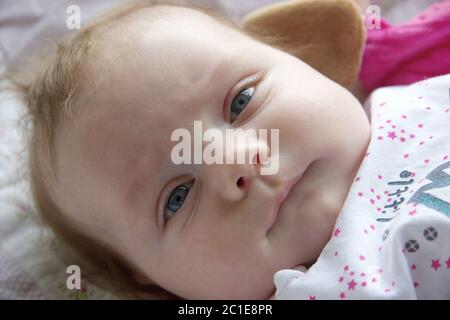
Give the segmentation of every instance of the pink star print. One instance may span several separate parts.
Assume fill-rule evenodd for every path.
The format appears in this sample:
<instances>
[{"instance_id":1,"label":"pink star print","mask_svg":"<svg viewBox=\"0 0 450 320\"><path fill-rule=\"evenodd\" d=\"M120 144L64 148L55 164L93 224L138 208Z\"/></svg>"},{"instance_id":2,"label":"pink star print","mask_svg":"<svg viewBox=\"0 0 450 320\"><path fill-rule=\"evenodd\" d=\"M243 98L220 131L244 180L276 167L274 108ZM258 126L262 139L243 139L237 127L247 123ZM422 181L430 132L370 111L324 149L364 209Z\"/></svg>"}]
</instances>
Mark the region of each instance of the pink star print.
<instances>
[{"instance_id":1,"label":"pink star print","mask_svg":"<svg viewBox=\"0 0 450 320\"><path fill-rule=\"evenodd\" d=\"M316 296L313 296L309 295L309 300L316 300Z\"/></svg>"},{"instance_id":2,"label":"pink star print","mask_svg":"<svg viewBox=\"0 0 450 320\"><path fill-rule=\"evenodd\" d=\"M355 287L357 284L354 280L353 278L352 281L348 283L348 290L355 290Z\"/></svg>"},{"instance_id":3,"label":"pink star print","mask_svg":"<svg viewBox=\"0 0 450 320\"><path fill-rule=\"evenodd\" d=\"M341 299L345 299L345 294L346 293L342 292L339 294L339 298Z\"/></svg>"},{"instance_id":4,"label":"pink star print","mask_svg":"<svg viewBox=\"0 0 450 320\"><path fill-rule=\"evenodd\" d=\"M339 228L337 228L334 232L334 236L337 237L338 237L339 233L341 232Z\"/></svg>"},{"instance_id":5,"label":"pink star print","mask_svg":"<svg viewBox=\"0 0 450 320\"><path fill-rule=\"evenodd\" d=\"M446 260L446 265L447 269L450 269L450 255L447 261Z\"/></svg>"},{"instance_id":6,"label":"pink star print","mask_svg":"<svg viewBox=\"0 0 450 320\"><path fill-rule=\"evenodd\" d=\"M392 139L393 140L397 137L395 133L395 131L390 131L392 132L388 132L388 137Z\"/></svg>"},{"instance_id":7,"label":"pink star print","mask_svg":"<svg viewBox=\"0 0 450 320\"><path fill-rule=\"evenodd\" d=\"M438 270L441 266L440 261L439 263L439 259L434 260L433 258L432 261L431 267L435 269L436 270Z\"/></svg>"}]
</instances>

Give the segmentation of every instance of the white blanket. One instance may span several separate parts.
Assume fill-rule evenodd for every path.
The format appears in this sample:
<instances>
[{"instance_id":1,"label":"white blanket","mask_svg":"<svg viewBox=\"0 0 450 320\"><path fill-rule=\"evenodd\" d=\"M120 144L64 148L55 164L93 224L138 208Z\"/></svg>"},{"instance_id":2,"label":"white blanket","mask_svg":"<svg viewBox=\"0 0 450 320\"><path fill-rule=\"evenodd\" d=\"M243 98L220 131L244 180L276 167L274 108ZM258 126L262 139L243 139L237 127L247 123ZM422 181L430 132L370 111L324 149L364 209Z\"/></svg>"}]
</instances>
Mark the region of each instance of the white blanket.
<instances>
[{"instance_id":1,"label":"white blanket","mask_svg":"<svg viewBox=\"0 0 450 320\"><path fill-rule=\"evenodd\" d=\"M315 264L306 272L295 270L282 270L273 275L277 290L274 299L450 299L450 74L426 80L409 86L388 87L376 90L366 102L365 109L371 117L371 142L338 218L331 238Z\"/></svg>"}]
</instances>

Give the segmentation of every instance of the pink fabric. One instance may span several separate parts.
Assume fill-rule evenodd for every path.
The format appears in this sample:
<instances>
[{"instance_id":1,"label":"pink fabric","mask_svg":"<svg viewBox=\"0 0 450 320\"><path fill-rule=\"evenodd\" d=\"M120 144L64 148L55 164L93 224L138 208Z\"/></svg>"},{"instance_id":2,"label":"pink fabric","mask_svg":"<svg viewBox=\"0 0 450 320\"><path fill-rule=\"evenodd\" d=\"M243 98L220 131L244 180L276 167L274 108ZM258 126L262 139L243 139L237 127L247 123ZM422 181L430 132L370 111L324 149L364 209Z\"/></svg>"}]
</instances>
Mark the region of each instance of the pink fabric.
<instances>
[{"instance_id":1,"label":"pink fabric","mask_svg":"<svg viewBox=\"0 0 450 320\"><path fill-rule=\"evenodd\" d=\"M410 84L427 78L450 73L450 0L444 0L436 3L408 22L395 26L382 19L380 29L367 30L367 38L359 80L368 94L378 87Z\"/></svg>"}]
</instances>

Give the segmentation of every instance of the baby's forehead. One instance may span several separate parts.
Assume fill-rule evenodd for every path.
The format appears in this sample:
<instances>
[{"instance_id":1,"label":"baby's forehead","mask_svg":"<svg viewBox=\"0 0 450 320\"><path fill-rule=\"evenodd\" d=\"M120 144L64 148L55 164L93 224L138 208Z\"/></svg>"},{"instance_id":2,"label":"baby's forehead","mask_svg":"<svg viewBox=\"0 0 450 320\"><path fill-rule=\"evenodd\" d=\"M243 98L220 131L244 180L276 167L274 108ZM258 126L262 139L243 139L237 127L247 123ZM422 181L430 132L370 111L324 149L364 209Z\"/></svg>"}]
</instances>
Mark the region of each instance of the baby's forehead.
<instances>
[{"instance_id":1,"label":"baby's forehead","mask_svg":"<svg viewBox=\"0 0 450 320\"><path fill-rule=\"evenodd\" d=\"M243 68L235 68L232 72L230 67L243 57L243 53L250 51L253 55L255 50L247 50L250 41L242 35L202 13L186 9L177 16L171 16L155 23L147 23L145 11L137 20L130 19L130 25L118 29L117 34L111 33L106 36L105 46L99 56L94 59L90 67L88 79L82 85L80 98L76 106L81 108L76 122L87 124L79 128L88 128L87 132L98 132L104 128L108 130L113 127L129 132L129 128L134 128L138 132L145 132L144 126L151 127L154 121L160 127L169 128L163 123L165 118L170 122L173 117L183 117L187 112L195 119L195 105L203 105L199 99L209 100L207 95L227 94L228 86L222 81L226 76L232 86ZM215 90L211 84L210 79L220 82L219 90ZM138 121L144 128L137 128ZM143 118L148 119L148 123L143 123ZM185 107L193 106L188 111ZM252 62L246 61L247 66Z\"/></svg>"},{"instance_id":2,"label":"baby's forehead","mask_svg":"<svg viewBox=\"0 0 450 320\"><path fill-rule=\"evenodd\" d=\"M203 38L208 35L213 39L219 42L223 41L224 36L228 38L238 35L245 36L241 29L226 18L213 12L208 12L193 8L172 6L155 6L135 11L108 25L99 32L100 34L99 40L105 50L124 49L131 49L125 46L111 47L119 42L123 44L138 44L142 37L157 39L163 38L175 41L180 38L193 37ZM214 33L214 37L210 36Z\"/></svg>"},{"instance_id":3,"label":"baby's forehead","mask_svg":"<svg viewBox=\"0 0 450 320\"><path fill-rule=\"evenodd\" d=\"M171 64L175 67L177 59L189 64L189 52L196 52L204 64L208 63L208 55L219 55L225 51L231 50L241 42L251 40L231 24L194 9L181 7L170 7L164 6L160 8L149 8L140 10L126 16L102 31L96 37L86 72L97 77L96 86L108 76L124 70L113 71L127 67L127 63L142 62L143 57L147 58L147 65L142 67L153 67L160 66L160 68L153 68L153 74L164 73L167 66Z\"/></svg>"},{"instance_id":4,"label":"baby's forehead","mask_svg":"<svg viewBox=\"0 0 450 320\"><path fill-rule=\"evenodd\" d=\"M94 104L99 105L108 100L116 102L126 99L130 103L141 103L143 93L152 98L154 103L167 102L166 98L185 99L182 94L191 89L208 77L217 68L219 64L247 46L250 39L201 12L185 8L176 8L169 16L154 22L147 18L147 14L151 16L155 13L145 11L140 13L136 19L129 18L128 25L116 26L117 30L104 36L102 40L101 50L93 58L87 70L87 80L81 86L85 97L99 99Z\"/></svg>"}]
</instances>

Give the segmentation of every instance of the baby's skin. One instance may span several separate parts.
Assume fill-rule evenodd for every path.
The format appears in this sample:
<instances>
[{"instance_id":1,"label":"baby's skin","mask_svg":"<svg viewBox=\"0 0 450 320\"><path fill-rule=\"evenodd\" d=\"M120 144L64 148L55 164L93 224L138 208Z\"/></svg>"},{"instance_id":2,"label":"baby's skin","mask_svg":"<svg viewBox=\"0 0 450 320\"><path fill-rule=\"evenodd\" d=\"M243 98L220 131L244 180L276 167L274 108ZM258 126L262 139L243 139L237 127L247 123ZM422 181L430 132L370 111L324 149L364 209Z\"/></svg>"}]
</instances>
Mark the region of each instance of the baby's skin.
<instances>
[{"instance_id":1,"label":"baby's skin","mask_svg":"<svg viewBox=\"0 0 450 320\"><path fill-rule=\"evenodd\" d=\"M181 297L192 299L266 299L274 293L273 274L281 269L312 265L330 238L336 220L370 140L370 123L358 100L348 91L293 56L263 44L193 9L160 7L165 17L155 20L155 9L143 9L110 27L94 45L94 57L86 68L68 117L56 134L56 179L50 182L50 194L67 217L76 226L99 241L105 242L124 256L137 271L136 276L141 283L155 283ZM279 130L279 171L273 175L260 175L259 164L174 164L171 158L173 130L183 128L192 131L194 121L202 121L203 130L215 128L222 132L230 128ZM253 92L239 114L232 113L231 104L235 97L250 87ZM271 149L268 141L264 148Z\"/></svg>"}]
</instances>

